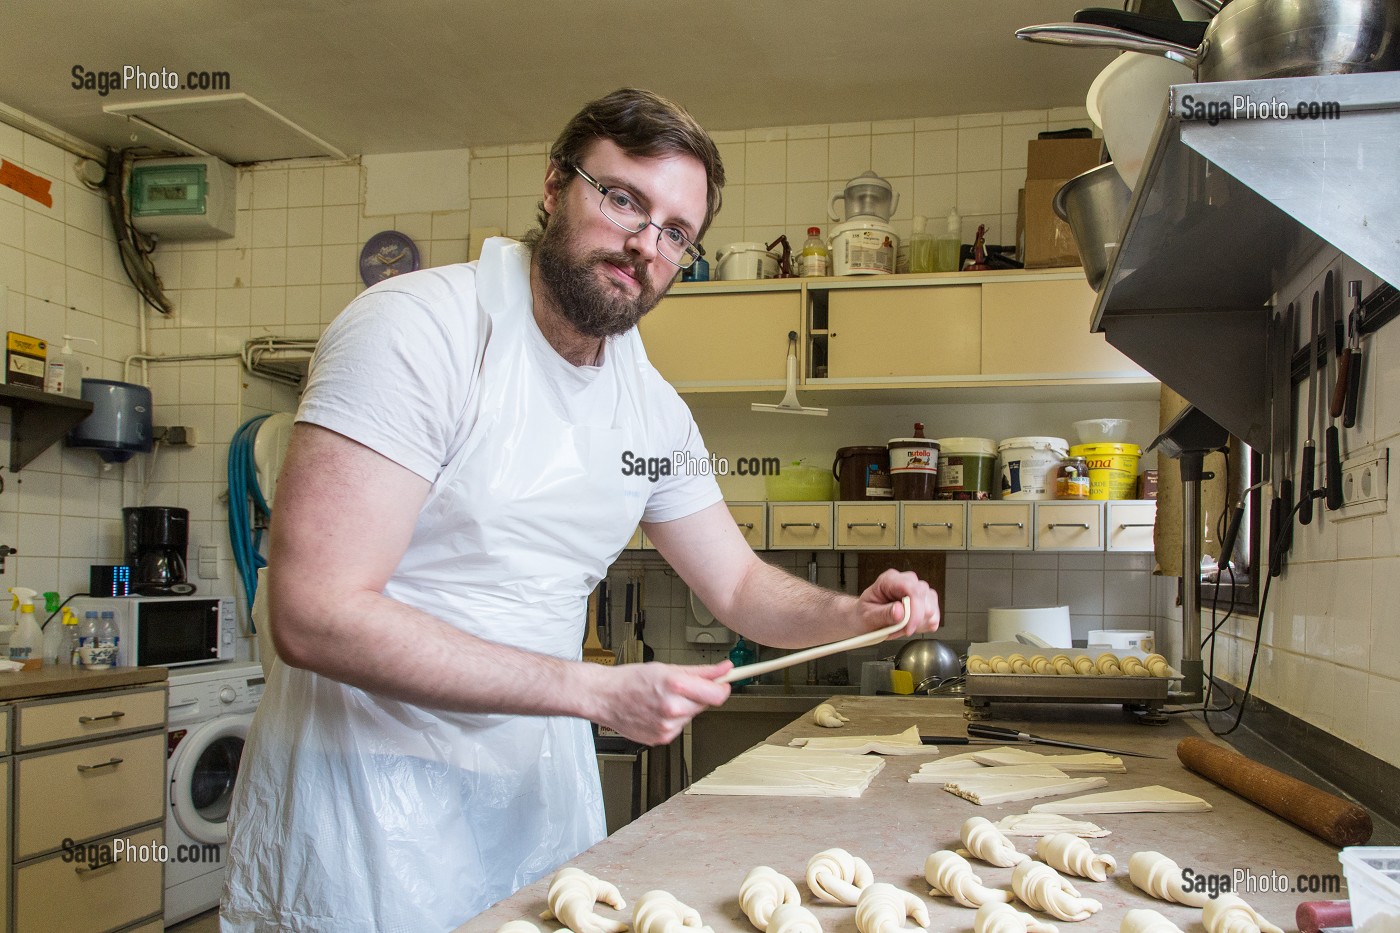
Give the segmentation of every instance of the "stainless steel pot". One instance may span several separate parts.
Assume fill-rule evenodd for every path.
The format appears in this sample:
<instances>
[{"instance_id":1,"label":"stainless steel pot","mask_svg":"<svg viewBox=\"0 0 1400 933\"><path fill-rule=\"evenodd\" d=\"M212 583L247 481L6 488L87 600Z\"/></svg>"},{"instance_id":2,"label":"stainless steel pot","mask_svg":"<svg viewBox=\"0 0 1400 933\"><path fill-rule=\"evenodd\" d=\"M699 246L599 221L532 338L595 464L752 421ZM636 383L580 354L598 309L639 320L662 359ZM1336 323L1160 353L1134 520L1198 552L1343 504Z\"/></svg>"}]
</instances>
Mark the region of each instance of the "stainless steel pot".
<instances>
[{"instance_id":1,"label":"stainless steel pot","mask_svg":"<svg viewBox=\"0 0 1400 933\"><path fill-rule=\"evenodd\" d=\"M957 653L946 645L932 638L922 638L907 642L894 658L896 669L909 672L915 682L915 692L920 693L950 678L958 676L962 673L961 662Z\"/></svg>"},{"instance_id":2,"label":"stainless steel pot","mask_svg":"<svg viewBox=\"0 0 1400 933\"><path fill-rule=\"evenodd\" d=\"M1087 280L1096 291L1100 287L1113 252L1117 247L1127 219L1132 192L1111 163L1106 163L1072 179L1057 191L1052 203L1055 213L1069 224L1073 232Z\"/></svg>"},{"instance_id":3,"label":"stainless steel pot","mask_svg":"<svg viewBox=\"0 0 1400 933\"><path fill-rule=\"evenodd\" d=\"M1079 23L1058 23L1018 29L1017 38L1047 43L1091 47L1109 47L1164 56L1195 68L1197 81L1205 82L1400 70L1400 0L1312 0L1306 3L1285 3L1278 0L1234 0L1211 19L1200 46L1192 48L1120 28Z\"/></svg>"}]
</instances>

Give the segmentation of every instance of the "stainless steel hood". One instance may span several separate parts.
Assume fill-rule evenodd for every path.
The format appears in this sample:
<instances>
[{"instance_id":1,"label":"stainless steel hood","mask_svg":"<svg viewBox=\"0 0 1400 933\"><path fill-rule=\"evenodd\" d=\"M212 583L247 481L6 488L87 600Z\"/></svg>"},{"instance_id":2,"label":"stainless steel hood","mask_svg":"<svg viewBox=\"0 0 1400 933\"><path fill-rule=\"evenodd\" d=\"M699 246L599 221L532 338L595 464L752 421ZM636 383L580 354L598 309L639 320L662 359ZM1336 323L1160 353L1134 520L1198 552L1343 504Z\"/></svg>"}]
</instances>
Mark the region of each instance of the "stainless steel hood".
<instances>
[{"instance_id":1,"label":"stainless steel hood","mask_svg":"<svg viewBox=\"0 0 1400 933\"><path fill-rule=\"evenodd\" d=\"M1268 451L1266 343L1271 300L1290 275L1328 243L1392 284L1400 283L1400 72L1185 85L1172 87L1169 104L1094 311L1091 328L1256 450ZM1275 117L1279 103L1306 117L1315 110L1328 119ZM1235 108L1252 102L1257 110L1252 116Z\"/></svg>"}]
</instances>

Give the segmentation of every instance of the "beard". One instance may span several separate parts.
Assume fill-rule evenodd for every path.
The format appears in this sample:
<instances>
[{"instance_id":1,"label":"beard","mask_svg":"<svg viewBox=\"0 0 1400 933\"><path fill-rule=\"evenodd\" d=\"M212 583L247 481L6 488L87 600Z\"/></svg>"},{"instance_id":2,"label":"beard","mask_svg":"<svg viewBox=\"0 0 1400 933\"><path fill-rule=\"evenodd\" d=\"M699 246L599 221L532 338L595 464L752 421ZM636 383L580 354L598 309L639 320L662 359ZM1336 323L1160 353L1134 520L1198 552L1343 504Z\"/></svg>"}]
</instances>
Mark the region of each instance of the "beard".
<instances>
[{"instance_id":1,"label":"beard","mask_svg":"<svg viewBox=\"0 0 1400 933\"><path fill-rule=\"evenodd\" d=\"M659 302L664 292L653 285L644 265L625 252L598 250L579 255L574 250L574 229L561 206L534 244L534 259L557 312L584 336L602 339L626 333ZM599 277L598 267L605 263L613 264L629 272L641 287L634 297L606 276Z\"/></svg>"}]
</instances>

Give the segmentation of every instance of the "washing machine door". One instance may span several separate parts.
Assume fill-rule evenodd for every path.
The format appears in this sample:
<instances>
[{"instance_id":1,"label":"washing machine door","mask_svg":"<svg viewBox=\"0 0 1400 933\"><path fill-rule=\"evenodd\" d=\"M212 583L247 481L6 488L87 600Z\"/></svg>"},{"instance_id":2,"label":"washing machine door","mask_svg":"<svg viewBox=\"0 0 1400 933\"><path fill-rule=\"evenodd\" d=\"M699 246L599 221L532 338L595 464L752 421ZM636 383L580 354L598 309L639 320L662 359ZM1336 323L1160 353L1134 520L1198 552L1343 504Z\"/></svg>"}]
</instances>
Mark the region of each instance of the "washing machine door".
<instances>
[{"instance_id":1,"label":"washing machine door","mask_svg":"<svg viewBox=\"0 0 1400 933\"><path fill-rule=\"evenodd\" d=\"M170 765L170 798L172 813L185 833L197 842L224 845L228 840L227 818L244 745L253 714L237 714L217 718L191 729L174 751Z\"/></svg>"}]
</instances>

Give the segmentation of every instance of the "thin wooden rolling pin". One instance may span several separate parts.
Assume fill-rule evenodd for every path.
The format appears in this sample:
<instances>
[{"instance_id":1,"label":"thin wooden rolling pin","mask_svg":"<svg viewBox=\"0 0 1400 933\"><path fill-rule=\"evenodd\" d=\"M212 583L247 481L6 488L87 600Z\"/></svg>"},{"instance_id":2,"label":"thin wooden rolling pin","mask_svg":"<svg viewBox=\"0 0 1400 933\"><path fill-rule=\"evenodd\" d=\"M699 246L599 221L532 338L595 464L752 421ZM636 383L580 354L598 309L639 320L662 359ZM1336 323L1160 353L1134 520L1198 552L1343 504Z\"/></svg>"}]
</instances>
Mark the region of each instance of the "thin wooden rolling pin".
<instances>
[{"instance_id":1,"label":"thin wooden rolling pin","mask_svg":"<svg viewBox=\"0 0 1400 933\"><path fill-rule=\"evenodd\" d=\"M1177 756L1187 768L1265 808L1287 821L1302 828L1339 847L1364 844L1371 837L1373 829L1370 814L1361 807L1254 761L1232 750L1217 746L1197 738L1185 738L1178 744Z\"/></svg>"}]
</instances>

